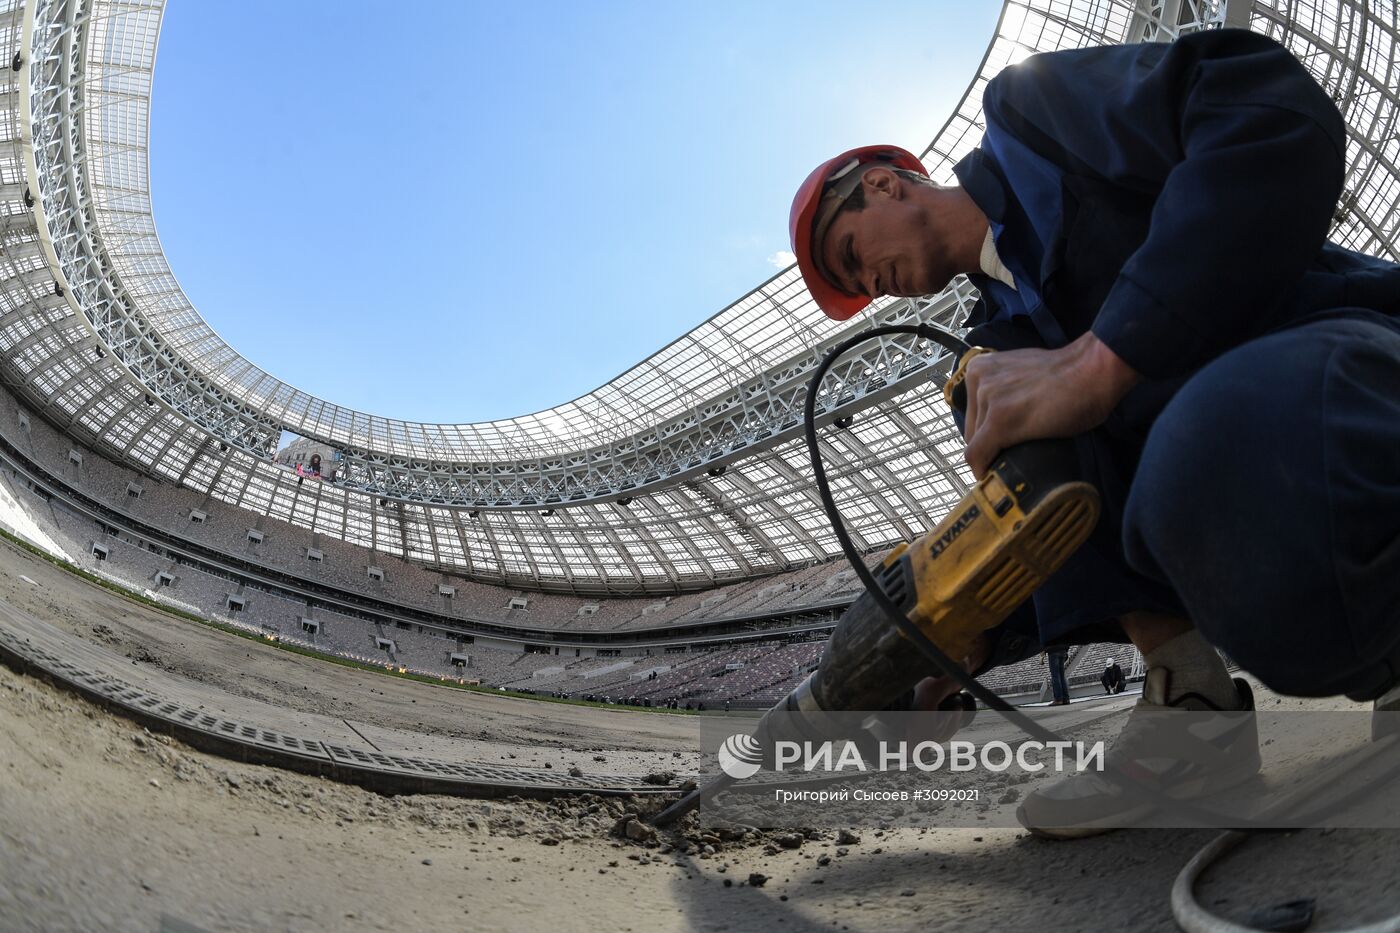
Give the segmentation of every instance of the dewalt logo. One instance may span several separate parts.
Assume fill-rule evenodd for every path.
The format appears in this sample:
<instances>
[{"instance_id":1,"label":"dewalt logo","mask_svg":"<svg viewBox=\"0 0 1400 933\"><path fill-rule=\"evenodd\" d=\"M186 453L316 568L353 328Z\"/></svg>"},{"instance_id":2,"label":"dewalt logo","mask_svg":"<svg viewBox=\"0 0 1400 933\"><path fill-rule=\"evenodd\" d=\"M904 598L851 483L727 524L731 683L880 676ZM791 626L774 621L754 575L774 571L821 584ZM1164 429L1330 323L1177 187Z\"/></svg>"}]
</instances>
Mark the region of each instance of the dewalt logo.
<instances>
[{"instance_id":1,"label":"dewalt logo","mask_svg":"<svg viewBox=\"0 0 1400 933\"><path fill-rule=\"evenodd\" d=\"M974 503L963 513L959 516L949 528L932 543L930 550L933 558L939 557L980 515L980 508Z\"/></svg>"}]
</instances>

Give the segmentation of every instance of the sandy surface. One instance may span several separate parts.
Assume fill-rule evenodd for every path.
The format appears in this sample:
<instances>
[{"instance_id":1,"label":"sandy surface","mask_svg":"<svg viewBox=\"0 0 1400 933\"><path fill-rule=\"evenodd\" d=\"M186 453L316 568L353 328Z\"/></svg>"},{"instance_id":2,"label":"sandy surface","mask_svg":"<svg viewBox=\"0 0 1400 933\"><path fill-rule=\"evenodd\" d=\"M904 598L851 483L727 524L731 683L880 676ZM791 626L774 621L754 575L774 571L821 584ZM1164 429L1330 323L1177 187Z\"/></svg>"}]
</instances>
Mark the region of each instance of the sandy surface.
<instances>
[{"instance_id":1,"label":"sandy surface","mask_svg":"<svg viewBox=\"0 0 1400 933\"><path fill-rule=\"evenodd\" d=\"M406 730L424 738L404 751L525 766L580 767L587 771L634 772L694 769L698 741L692 716L648 713L628 708L590 708L439 687L319 661L158 612L97 587L0 540L0 599L74 636L119 652L137 663L126 676L137 677L143 668L172 674L211 689L297 711L345 719L373 745L382 729ZM21 574L38 585L22 582Z\"/></svg>"},{"instance_id":2,"label":"sandy surface","mask_svg":"<svg viewBox=\"0 0 1400 933\"><path fill-rule=\"evenodd\" d=\"M1170 930L1169 887L1176 873L1213 832L1128 831L1071 843L1048 842L1015 830L864 830L859 841L839 844L832 833L810 833L793 849L775 846L773 833L720 840L690 831L634 841L613 835L630 802L581 798L553 801L480 801L428 796L391 798L320 779L219 759L154 735L39 681L0 667L0 930L24 930L214 930L740 930ZM564 756L590 749L647 760L681 750L687 735L675 718L463 694L326 665L148 612L79 581L51 583L39 563L7 550L0 557L0 596L83 637L101 617L117 637L160 658L167 668L231 691L245 689L389 728L454 730L492 747L526 749L546 739ZM1249 842L1204 881L1202 901L1240 918L1253 908L1304 896L1319 898L1319 929L1400 913L1400 894L1392 885L1400 832L1324 831L1263 836ZM12 581L21 572L45 584L26 595ZM227 673L253 661L249 681Z\"/></svg>"}]
</instances>

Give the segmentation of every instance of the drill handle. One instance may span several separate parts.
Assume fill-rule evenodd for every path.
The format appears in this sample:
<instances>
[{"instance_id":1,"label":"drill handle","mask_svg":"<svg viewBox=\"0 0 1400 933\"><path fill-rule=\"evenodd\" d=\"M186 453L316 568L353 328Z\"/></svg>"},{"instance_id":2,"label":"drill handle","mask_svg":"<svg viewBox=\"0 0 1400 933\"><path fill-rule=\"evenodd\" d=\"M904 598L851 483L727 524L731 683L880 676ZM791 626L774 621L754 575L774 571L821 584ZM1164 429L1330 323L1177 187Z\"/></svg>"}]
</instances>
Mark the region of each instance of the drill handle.
<instances>
[{"instance_id":1,"label":"drill handle","mask_svg":"<svg viewBox=\"0 0 1400 933\"><path fill-rule=\"evenodd\" d=\"M1023 442L1003 451L994 460L990 471L1000 474L1026 511L1033 507L1044 493L1062 484L1079 480L1082 474L1073 441L1069 439L1042 439ZM945 399L956 412L965 412L967 397L965 381L968 363L976 356L996 352L986 347L974 346L963 353L943 389Z\"/></svg>"},{"instance_id":2,"label":"drill handle","mask_svg":"<svg viewBox=\"0 0 1400 933\"><path fill-rule=\"evenodd\" d=\"M966 369L970 361L977 356L995 351L987 347L974 346L967 349L960 357L955 368L944 385L943 392L945 400L955 412L965 412L967 397L965 383Z\"/></svg>"}]
</instances>

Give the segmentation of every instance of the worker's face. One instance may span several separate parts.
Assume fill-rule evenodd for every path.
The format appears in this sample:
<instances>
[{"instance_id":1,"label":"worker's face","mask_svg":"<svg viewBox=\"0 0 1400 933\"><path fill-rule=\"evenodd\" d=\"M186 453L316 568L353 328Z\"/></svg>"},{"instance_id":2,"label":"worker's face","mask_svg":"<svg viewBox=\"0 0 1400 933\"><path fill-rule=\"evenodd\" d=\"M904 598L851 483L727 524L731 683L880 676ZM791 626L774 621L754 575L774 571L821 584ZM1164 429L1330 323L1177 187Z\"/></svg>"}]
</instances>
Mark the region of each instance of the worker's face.
<instances>
[{"instance_id":1,"label":"worker's face","mask_svg":"<svg viewBox=\"0 0 1400 933\"><path fill-rule=\"evenodd\" d=\"M914 297L936 293L946 286L955 273L948 256L946 231L939 230L934 211L916 189L923 187L884 168L871 168L862 178L865 206L861 211L842 210L831 224L821 245L823 264L836 286L850 294L875 298L885 295Z\"/></svg>"}]
</instances>

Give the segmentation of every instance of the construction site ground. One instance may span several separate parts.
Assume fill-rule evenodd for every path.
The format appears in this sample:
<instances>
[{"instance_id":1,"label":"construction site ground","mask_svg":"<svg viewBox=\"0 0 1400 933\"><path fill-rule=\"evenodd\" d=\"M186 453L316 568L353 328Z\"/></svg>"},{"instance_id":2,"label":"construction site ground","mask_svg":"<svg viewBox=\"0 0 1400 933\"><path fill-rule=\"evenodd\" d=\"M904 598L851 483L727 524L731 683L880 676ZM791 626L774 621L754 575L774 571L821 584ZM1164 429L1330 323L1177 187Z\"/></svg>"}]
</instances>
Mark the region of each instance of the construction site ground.
<instances>
[{"instance_id":1,"label":"construction site ground","mask_svg":"<svg viewBox=\"0 0 1400 933\"><path fill-rule=\"evenodd\" d=\"M861 829L842 841L834 832L754 833L720 841L695 828L655 835L617 831L645 802L595 797L479 800L427 795L388 797L321 778L227 760L185 747L38 679L0 667L0 930L403 930L407 929L608 931L835 930L1174 930L1167 899L1175 874L1215 833L1201 830L1122 831L1076 842L1050 842L1016 829ZM231 636L133 603L8 545L0 547L0 600L72 635L130 654L134 669L154 668L221 696L244 697L383 730L421 734L426 748L448 741L489 761L626 771L693 768L698 752L688 717L520 700L451 690L342 667ZM1260 907L1304 897L1318 898L1317 930L1373 922L1400 911L1400 894L1391 883L1400 853L1400 832L1378 830L1315 830L1271 835L1250 841L1209 873L1198 890L1202 904L1239 921ZM1299 703L1260 690L1261 703Z\"/></svg>"}]
</instances>

